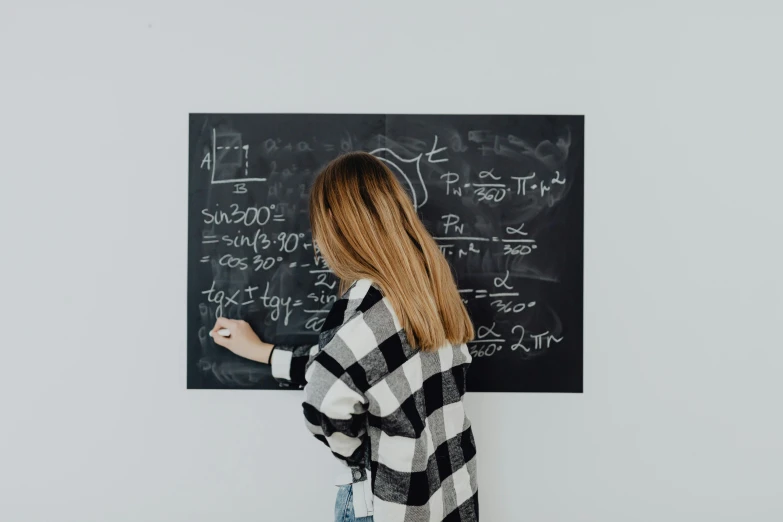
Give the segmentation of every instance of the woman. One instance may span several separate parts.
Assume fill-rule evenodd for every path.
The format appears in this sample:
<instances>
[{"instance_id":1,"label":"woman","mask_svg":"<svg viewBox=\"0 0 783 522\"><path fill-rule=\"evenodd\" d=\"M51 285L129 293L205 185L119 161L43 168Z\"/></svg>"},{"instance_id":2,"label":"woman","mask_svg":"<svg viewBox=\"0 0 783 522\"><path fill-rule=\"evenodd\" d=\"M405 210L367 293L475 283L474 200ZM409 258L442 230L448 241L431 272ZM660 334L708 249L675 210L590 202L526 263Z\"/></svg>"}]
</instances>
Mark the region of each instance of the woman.
<instances>
[{"instance_id":1,"label":"woman","mask_svg":"<svg viewBox=\"0 0 783 522\"><path fill-rule=\"evenodd\" d=\"M263 343L246 322L219 318L212 331L214 341L241 356L271 365L271 373L279 382L304 385L303 409L307 427L345 466L335 507L335 520L365 522L478 521L478 496L475 440L463 406L467 370L472 360L465 343L474 338L473 326L459 294L449 264L421 222L400 183L384 163L368 153L356 152L337 157L316 178L310 193L309 208L313 240L328 266L340 280L339 295L324 321L317 345L300 346ZM220 328L231 330L228 338L215 334Z\"/></svg>"}]
</instances>

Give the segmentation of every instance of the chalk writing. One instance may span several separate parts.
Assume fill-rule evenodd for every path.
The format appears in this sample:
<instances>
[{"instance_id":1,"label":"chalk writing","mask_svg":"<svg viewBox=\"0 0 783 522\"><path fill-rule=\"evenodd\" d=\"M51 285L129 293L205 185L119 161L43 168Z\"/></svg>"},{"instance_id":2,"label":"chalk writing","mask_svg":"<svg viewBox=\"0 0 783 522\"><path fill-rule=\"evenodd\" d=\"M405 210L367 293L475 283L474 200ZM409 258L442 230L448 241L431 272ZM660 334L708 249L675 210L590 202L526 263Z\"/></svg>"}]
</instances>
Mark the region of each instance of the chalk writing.
<instances>
[{"instance_id":1,"label":"chalk writing","mask_svg":"<svg viewBox=\"0 0 783 522\"><path fill-rule=\"evenodd\" d=\"M197 385L215 380L222 386L255 386L265 378L256 367L231 359L231 365L221 363L227 355L214 347L205 333L217 316L248 318L271 341L293 334L313 341L337 296L337 279L313 243L307 214L310 183L323 166L340 153L361 149L375 155L394 172L443 255L453 267L461 297L472 317L476 334L467 349L478 360L504 361L505 366L565 349L581 351L581 320L574 324L574 314L581 313L581 303L571 305L570 292L581 288L581 260L565 247L580 238L581 214L567 211L581 195L581 170L575 167L574 131L581 137L581 120L565 117L520 117L515 125L501 118L477 117L478 127L469 126L472 117L465 116L453 126L440 117L324 115L205 115L192 118L189 301L189 327L198 343L195 366L189 366L189 387L193 371ZM490 377L481 382L486 389L519 389L510 375L494 383ZM567 274L569 286L560 283Z\"/></svg>"}]
</instances>

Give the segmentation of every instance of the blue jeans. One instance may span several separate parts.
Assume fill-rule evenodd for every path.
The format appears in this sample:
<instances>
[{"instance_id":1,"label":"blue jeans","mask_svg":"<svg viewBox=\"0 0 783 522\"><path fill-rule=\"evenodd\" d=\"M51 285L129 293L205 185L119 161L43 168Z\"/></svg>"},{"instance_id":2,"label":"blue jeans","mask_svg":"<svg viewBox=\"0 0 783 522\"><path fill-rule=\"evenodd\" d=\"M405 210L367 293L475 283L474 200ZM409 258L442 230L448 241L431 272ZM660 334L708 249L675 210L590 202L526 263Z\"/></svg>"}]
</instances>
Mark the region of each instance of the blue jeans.
<instances>
[{"instance_id":1,"label":"blue jeans","mask_svg":"<svg viewBox=\"0 0 783 522\"><path fill-rule=\"evenodd\" d=\"M354 514L353 503L353 496L351 484L347 484L338 486L338 491L335 504L335 522L373 522L373 517L371 516L356 518Z\"/></svg>"}]
</instances>

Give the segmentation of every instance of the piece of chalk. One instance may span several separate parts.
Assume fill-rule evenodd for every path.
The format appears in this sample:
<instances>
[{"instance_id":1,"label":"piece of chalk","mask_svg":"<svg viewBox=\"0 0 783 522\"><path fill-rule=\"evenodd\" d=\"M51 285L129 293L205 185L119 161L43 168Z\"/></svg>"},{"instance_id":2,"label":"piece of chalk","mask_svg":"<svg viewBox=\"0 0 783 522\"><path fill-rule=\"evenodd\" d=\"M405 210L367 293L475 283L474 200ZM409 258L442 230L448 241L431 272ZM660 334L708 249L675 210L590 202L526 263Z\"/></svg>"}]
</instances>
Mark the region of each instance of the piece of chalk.
<instances>
[{"instance_id":1,"label":"piece of chalk","mask_svg":"<svg viewBox=\"0 0 783 522\"><path fill-rule=\"evenodd\" d=\"M230 333L231 334L229 329L224 328L217 331L218 334L224 337L230 337ZM209 335L212 336L212 333L211 330Z\"/></svg>"}]
</instances>

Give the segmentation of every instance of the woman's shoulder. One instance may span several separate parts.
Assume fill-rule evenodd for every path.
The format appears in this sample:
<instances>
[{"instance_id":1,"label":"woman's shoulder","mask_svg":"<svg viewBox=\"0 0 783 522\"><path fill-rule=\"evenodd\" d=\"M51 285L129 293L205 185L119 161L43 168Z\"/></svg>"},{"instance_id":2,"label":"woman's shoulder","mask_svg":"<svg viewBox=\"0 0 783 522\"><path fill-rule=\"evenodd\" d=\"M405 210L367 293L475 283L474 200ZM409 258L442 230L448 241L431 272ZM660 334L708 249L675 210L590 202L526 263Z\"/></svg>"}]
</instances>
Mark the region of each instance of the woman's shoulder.
<instances>
[{"instance_id":1,"label":"woman's shoulder","mask_svg":"<svg viewBox=\"0 0 783 522\"><path fill-rule=\"evenodd\" d=\"M322 330L321 340L323 356L333 358L345 369L375 351L379 350L403 330L389 300L383 294L379 286L369 279L359 279L353 283L333 305ZM370 363L364 360L363 365Z\"/></svg>"},{"instance_id":2,"label":"woman's shoulder","mask_svg":"<svg viewBox=\"0 0 783 522\"><path fill-rule=\"evenodd\" d=\"M375 282L367 278L362 278L354 281L338 299L333 303L332 308L326 319L323 329L327 330L347 324L358 315L368 312L384 299L382 291L379 285Z\"/></svg>"},{"instance_id":3,"label":"woman's shoulder","mask_svg":"<svg viewBox=\"0 0 783 522\"><path fill-rule=\"evenodd\" d=\"M383 297L383 292L378 283L371 279L367 278L361 278L355 280L340 297L355 305L358 310L363 311L369 309L372 305Z\"/></svg>"},{"instance_id":4,"label":"woman's shoulder","mask_svg":"<svg viewBox=\"0 0 783 522\"><path fill-rule=\"evenodd\" d=\"M344 335L355 333L359 334L367 330L371 332L379 343L403 329L389 299L385 297L381 288L376 282L366 278L355 281L344 294L346 305L346 311L343 322L339 331Z\"/></svg>"}]
</instances>

